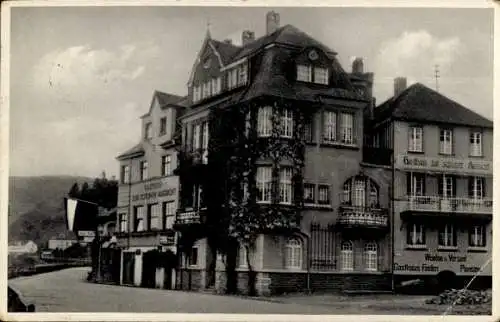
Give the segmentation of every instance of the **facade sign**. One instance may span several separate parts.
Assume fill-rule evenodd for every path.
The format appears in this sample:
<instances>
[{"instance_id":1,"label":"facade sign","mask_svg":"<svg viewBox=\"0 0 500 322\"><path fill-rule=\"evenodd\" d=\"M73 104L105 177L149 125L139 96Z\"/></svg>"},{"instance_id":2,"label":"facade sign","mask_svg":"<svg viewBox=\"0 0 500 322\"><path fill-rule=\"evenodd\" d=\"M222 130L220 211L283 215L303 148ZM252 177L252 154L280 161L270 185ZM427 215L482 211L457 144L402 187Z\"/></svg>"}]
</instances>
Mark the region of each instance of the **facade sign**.
<instances>
[{"instance_id":1,"label":"facade sign","mask_svg":"<svg viewBox=\"0 0 500 322\"><path fill-rule=\"evenodd\" d=\"M469 275L477 273L480 271L483 264L487 259L488 255L483 252L483 256L477 256L480 254L444 254L424 253L423 256L415 256L416 252L408 251L402 256L397 256L401 258L396 258L393 269L395 274L424 275L435 275L442 271L448 270L452 271L458 275ZM491 267L486 267L481 273L481 275L487 275L491 274Z\"/></svg>"},{"instance_id":2,"label":"facade sign","mask_svg":"<svg viewBox=\"0 0 500 322\"><path fill-rule=\"evenodd\" d=\"M427 170L443 172L465 172L481 174L492 174L493 171L492 162L490 161L467 159L445 158L436 158L415 156L403 155L397 156L396 164L396 168L400 169L415 170Z\"/></svg>"},{"instance_id":3,"label":"facade sign","mask_svg":"<svg viewBox=\"0 0 500 322\"><path fill-rule=\"evenodd\" d=\"M142 193L133 194L131 198L133 202L134 201L141 201L163 197L173 196L178 190L174 187L169 187L162 181L155 181L157 182L152 182L144 184Z\"/></svg>"},{"instance_id":4,"label":"facade sign","mask_svg":"<svg viewBox=\"0 0 500 322\"><path fill-rule=\"evenodd\" d=\"M78 236L83 237L95 237L95 231L78 231Z\"/></svg>"}]
</instances>

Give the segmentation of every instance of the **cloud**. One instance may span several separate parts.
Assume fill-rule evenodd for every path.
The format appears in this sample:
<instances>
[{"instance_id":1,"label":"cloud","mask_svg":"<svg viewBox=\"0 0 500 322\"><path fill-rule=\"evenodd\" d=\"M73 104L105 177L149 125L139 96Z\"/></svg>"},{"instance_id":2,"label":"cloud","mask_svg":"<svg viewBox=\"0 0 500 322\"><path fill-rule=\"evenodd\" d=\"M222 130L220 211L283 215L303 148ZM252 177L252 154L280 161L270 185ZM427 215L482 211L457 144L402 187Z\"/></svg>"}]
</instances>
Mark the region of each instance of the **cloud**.
<instances>
[{"instance_id":1,"label":"cloud","mask_svg":"<svg viewBox=\"0 0 500 322\"><path fill-rule=\"evenodd\" d=\"M444 73L450 70L459 56L463 54L464 47L459 37L454 37L441 39L424 30L418 31L404 32L397 38L389 40L382 44L377 54L375 61L375 71L379 76L386 77L404 76L411 77L432 76L434 71L435 65L439 65L440 71Z\"/></svg>"}]
</instances>

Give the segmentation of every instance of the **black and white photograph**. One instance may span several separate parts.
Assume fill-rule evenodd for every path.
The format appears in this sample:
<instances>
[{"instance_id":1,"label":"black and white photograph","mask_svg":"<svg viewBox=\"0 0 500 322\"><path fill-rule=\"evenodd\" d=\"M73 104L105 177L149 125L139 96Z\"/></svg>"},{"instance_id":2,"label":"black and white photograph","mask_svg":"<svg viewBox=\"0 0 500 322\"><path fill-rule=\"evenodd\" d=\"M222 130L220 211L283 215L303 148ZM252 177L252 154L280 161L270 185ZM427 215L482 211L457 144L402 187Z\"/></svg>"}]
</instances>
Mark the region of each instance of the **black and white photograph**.
<instances>
[{"instance_id":1,"label":"black and white photograph","mask_svg":"<svg viewBox=\"0 0 500 322\"><path fill-rule=\"evenodd\" d=\"M476 1L476 6L388 6L349 6L350 2L329 6L282 6L277 2L257 6L251 1L190 5L181 2L112 4L77 1L54 5L57 1L8 1L2 4L2 37L1 176L1 205L5 239L7 304L2 315L7 320L37 319L45 314L66 313L64 320L77 313L155 314L165 319L174 314L237 314L254 319L307 320L307 315L338 316L455 316L493 317L493 212L494 28L496 5L491 1Z\"/></svg>"}]
</instances>

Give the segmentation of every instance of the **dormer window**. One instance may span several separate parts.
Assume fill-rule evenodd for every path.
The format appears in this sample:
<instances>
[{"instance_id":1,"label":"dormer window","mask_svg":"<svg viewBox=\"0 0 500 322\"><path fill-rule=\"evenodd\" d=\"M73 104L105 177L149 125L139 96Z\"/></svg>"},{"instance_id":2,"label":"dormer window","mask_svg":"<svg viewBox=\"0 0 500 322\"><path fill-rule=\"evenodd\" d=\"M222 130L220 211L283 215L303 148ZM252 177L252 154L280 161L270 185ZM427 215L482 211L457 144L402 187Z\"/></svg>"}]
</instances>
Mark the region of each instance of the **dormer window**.
<instances>
[{"instance_id":1,"label":"dormer window","mask_svg":"<svg viewBox=\"0 0 500 322\"><path fill-rule=\"evenodd\" d=\"M304 82L312 82L312 83L328 85L328 68L320 67L314 67L310 65L299 64L297 67L297 80Z\"/></svg>"},{"instance_id":2,"label":"dormer window","mask_svg":"<svg viewBox=\"0 0 500 322\"><path fill-rule=\"evenodd\" d=\"M193 89L193 101L196 102L200 101L201 99L201 86L194 86Z\"/></svg>"},{"instance_id":3,"label":"dormer window","mask_svg":"<svg viewBox=\"0 0 500 322\"><path fill-rule=\"evenodd\" d=\"M246 62L243 63L227 71L227 85L228 89L232 89L241 86L246 85L248 80L248 67L246 63Z\"/></svg>"},{"instance_id":4,"label":"dormer window","mask_svg":"<svg viewBox=\"0 0 500 322\"><path fill-rule=\"evenodd\" d=\"M166 117L162 117L160 120L160 135L164 135L166 134L167 126L167 119Z\"/></svg>"},{"instance_id":5,"label":"dormer window","mask_svg":"<svg viewBox=\"0 0 500 322\"><path fill-rule=\"evenodd\" d=\"M152 139L152 123L150 122L145 125L145 139L149 140Z\"/></svg>"}]
</instances>

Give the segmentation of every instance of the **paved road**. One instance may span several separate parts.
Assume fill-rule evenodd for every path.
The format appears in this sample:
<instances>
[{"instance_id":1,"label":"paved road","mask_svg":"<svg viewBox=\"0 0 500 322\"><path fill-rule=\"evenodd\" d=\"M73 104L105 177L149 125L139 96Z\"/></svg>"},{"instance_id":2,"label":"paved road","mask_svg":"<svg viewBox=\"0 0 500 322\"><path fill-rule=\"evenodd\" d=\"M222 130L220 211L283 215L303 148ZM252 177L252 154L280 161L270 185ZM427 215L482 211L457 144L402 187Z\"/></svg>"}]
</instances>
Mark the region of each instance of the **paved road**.
<instances>
[{"instance_id":1,"label":"paved road","mask_svg":"<svg viewBox=\"0 0 500 322\"><path fill-rule=\"evenodd\" d=\"M389 297L387 299L364 297L352 299L339 298L328 296L324 298L316 298L317 303L306 297L276 298L269 300L259 300L233 296L223 296L193 292L161 290L109 285L104 285L89 283L85 281L89 268L72 268L60 271L9 280L9 284L19 291L26 300L35 304L37 312L126 312L149 313L236 313L249 314L253 313L266 314L436 314L436 312L428 312L420 305L416 308L409 304L423 303L423 299L411 298L401 298L397 299ZM376 304L385 304L383 308L377 308Z\"/></svg>"}]
</instances>

